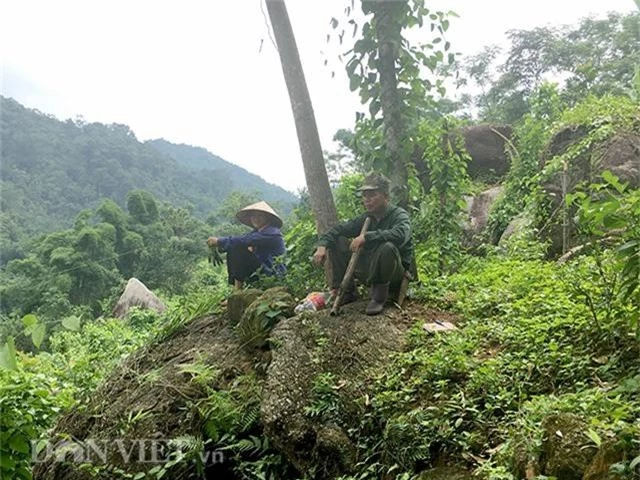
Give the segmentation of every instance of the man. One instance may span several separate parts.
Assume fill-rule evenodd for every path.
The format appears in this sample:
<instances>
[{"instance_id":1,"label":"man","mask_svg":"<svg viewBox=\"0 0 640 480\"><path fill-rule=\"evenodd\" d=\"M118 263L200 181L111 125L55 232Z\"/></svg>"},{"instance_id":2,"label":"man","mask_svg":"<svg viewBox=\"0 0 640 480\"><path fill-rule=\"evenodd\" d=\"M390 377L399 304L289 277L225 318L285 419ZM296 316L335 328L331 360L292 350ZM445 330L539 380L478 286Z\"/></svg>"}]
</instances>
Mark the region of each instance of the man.
<instances>
[{"instance_id":1,"label":"man","mask_svg":"<svg viewBox=\"0 0 640 480\"><path fill-rule=\"evenodd\" d=\"M345 273L351 252L362 249L356 270L355 276L370 286L370 300L366 308L367 315L375 315L382 312L390 290L398 290L404 276L414 272L413 249L410 232L409 214L402 208L390 204L389 189L389 180L381 174L373 173L365 178L363 186L359 189L366 212L358 217L334 227L320 237L317 248L313 256L314 264L319 265L324 262L329 250L332 264L333 277L331 287L337 290ZM354 284L345 293L343 303L348 303L357 299L357 293ZM367 216L372 218L368 232L363 235L359 234ZM345 237L352 239L348 247Z\"/></svg>"},{"instance_id":2,"label":"man","mask_svg":"<svg viewBox=\"0 0 640 480\"><path fill-rule=\"evenodd\" d=\"M236 218L242 223L252 227L253 231L241 236L217 237L209 237L207 244L211 247L217 246L220 250L227 252L227 268L229 284L233 285L237 289L242 289L245 281L258 272L268 275L284 274L284 264L274 265L274 258L284 254L286 250L280 229L283 223L281 219L273 209L266 202L262 201L243 208L237 213Z\"/></svg>"}]
</instances>

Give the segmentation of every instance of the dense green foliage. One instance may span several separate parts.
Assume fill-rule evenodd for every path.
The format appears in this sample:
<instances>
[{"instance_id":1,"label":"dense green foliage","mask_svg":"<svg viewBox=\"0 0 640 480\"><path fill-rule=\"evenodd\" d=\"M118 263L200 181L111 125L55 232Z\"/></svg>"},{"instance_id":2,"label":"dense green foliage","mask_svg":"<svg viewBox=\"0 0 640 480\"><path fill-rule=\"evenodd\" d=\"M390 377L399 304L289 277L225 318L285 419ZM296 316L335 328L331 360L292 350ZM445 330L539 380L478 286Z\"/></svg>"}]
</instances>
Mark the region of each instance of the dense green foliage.
<instances>
[{"instance_id":1,"label":"dense green foliage","mask_svg":"<svg viewBox=\"0 0 640 480\"><path fill-rule=\"evenodd\" d=\"M86 323L79 332L63 331L50 337L51 352L36 355L20 354L16 370L0 369L0 430L2 437L0 444L0 470L3 478L14 478L24 480L31 478L30 463L32 456L31 441L36 442L46 430L54 424L59 413L63 410L82 403L93 390L123 357L141 346L157 332L153 325L159 325L157 316L136 312L131 315L128 322L112 319Z\"/></svg>"},{"instance_id":2,"label":"dense green foliage","mask_svg":"<svg viewBox=\"0 0 640 480\"><path fill-rule=\"evenodd\" d=\"M296 199L293 195L202 149L185 145L174 145L164 140L141 143L127 126L115 124L109 125L68 120L63 122L34 110L26 109L14 100L2 97L0 101L2 161L0 168L1 189L0 240L0 258L3 264L24 254L25 242L34 235L69 227L78 213L84 209L98 207L107 197L123 208L129 192L136 189L147 190L160 200L187 209L200 218L205 218L213 213L227 196L234 191L256 191L261 197L288 212Z\"/></svg>"},{"instance_id":3,"label":"dense green foliage","mask_svg":"<svg viewBox=\"0 0 640 480\"><path fill-rule=\"evenodd\" d=\"M621 297L611 298L613 315L596 324L578 287L585 288L593 295L600 295L603 285L593 259L583 259L577 263L561 267L540 261L526 261L493 257L469 262L460 273L431 282L420 292L430 301L460 313L462 329L450 334L431 336L417 327L411 336L411 348L380 375L370 407L363 406L363 422L357 433L369 453L362 455L364 465L375 464L374 472L385 471L393 466L408 471L441 458L475 465L491 478L513 478L528 458L536 458L544 435L540 422L546 417L563 411L577 414L587 423L583 445L589 445L589 427L601 438L614 438L630 457L640 454L636 373L639 367L640 350L629 318L639 307ZM600 305L599 314L608 307Z\"/></svg>"},{"instance_id":4,"label":"dense green foliage","mask_svg":"<svg viewBox=\"0 0 640 480\"><path fill-rule=\"evenodd\" d=\"M64 318L73 315L89 318L104 313L108 314L116 295L129 277L136 276L151 289L160 289L168 294L182 291L192 278L195 266L206 258L206 239L211 230L203 222L194 218L184 209L158 204L151 194L145 191L132 191L127 198L128 212L123 211L113 200L107 200L95 210L85 210L78 215L73 228L49 234L32 242L25 258L10 261L1 272L0 307L2 336L16 333L21 328L20 319L25 314L36 313L49 328L56 328Z\"/></svg>"}]
</instances>

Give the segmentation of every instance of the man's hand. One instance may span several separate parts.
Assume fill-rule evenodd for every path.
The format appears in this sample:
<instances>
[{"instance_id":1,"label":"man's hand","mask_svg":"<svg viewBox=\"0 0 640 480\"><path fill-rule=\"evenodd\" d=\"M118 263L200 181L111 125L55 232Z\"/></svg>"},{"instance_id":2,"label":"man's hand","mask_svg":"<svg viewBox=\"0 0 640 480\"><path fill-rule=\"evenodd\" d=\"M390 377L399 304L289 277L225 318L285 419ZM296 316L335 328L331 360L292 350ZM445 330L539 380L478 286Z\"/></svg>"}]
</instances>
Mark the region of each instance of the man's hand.
<instances>
[{"instance_id":1,"label":"man's hand","mask_svg":"<svg viewBox=\"0 0 640 480\"><path fill-rule=\"evenodd\" d=\"M365 239L364 235L358 235L360 236L356 237L351 241L350 246L350 251L355 252L361 248L365 243Z\"/></svg>"},{"instance_id":2,"label":"man's hand","mask_svg":"<svg viewBox=\"0 0 640 480\"><path fill-rule=\"evenodd\" d=\"M312 258L313 258L313 263L316 265L321 265L324 261L326 258L326 247L322 246L318 246L316 250Z\"/></svg>"},{"instance_id":3,"label":"man's hand","mask_svg":"<svg viewBox=\"0 0 640 480\"><path fill-rule=\"evenodd\" d=\"M208 246L211 247L217 246L218 242L218 238L213 236L208 238L207 243Z\"/></svg>"}]
</instances>

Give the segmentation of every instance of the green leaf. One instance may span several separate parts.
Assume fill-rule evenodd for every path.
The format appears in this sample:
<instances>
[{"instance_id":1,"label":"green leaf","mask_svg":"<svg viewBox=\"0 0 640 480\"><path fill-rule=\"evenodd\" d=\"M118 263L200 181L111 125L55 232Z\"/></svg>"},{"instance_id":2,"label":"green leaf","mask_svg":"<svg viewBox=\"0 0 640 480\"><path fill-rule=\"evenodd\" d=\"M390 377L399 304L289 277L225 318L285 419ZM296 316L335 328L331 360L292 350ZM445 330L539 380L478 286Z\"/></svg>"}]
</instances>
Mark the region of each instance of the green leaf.
<instances>
[{"instance_id":1,"label":"green leaf","mask_svg":"<svg viewBox=\"0 0 640 480\"><path fill-rule=\"evenodd\" d=\"M632 460L629 466L630 470L633 471L636 467L640 465L640 455L639 455ZM640 2L640 0L636 0L639 2ZM640 3L639 6L640 8Z\"/></svg>"},{"instance_id":2,"label":"green leaf","mask_svg":"<svg viewBox=\"0 0 640 480\"><path fill-rule=\"evenodd\" d=\"M75 331L79 331L80 329L80 318L76 316L71 316L63 319L61 323L64 328L68 330Z\"/></svg>"},{"instance_id":3,"label":"green leaf","mask_svg":"<svg viewBox=\"0 0 640 480\"><path fill-rule=\"evenodd\" d=\"M17 370L17 363L15 346L13 337L10 335L4 345L0 349L0 367L4 368L8 370Z\"/></svg>"},{"instance_id":4,"label":"green leaf","mask_svg":"<svg viewBox=\"0 0 640 480\"><path fill-rule=\"evenodd\" d=\"M40 324L36 326L31 335L33 343L36 347L36 348L40 348L40 346L45 337L46 327L44 324Z\"/></svg>"},{"instance_id":5,"label":"green leaf","mask_svg":"<svg viewBox=\"0 0 640 480\"><path fill-rule=\"evenodd\" d=\"M380 108L381 105L379 101L375 100L371 102L369 106L369 110L372 117L375 117L378 112L379 112Z\"/></svg>"},{"instance_id":6,"label":"green leaf","mask_svg":"<svg viewBox=\"0 0 640 480\"><path fill-rule=\"evenodd\" d=\"M617 248L618 252L623 253L633 253L640 245L640 240L631 240ZM630 250L632 252L627 252Z\"/></svg>"},{"instance_id":7,"label":"green leaf","mask_svg":"<svg viewBox=\"0 0 640 480\"><path fill-rule=\"evenodd\" d=\"M33 314L26 314L22 319L23 324L28 330L38 324L38 320L36 316Z\"/></svg>"},{"instance_id":8,"label":"green leaf","mask_svg":"<svg viewBox=\"0 0 640 480\"><path fill-rule=\"evenodd\" d=\"M600 436L594 430L590 429L586 432L586 435L599 447L601 446L602 442L602 440Z\"/></svg>"},{"instance_id":9,"label":"green leaf","mask_svg":"<svg viewBox=\"0 0 640 480\"><path fill-rule=\"evenodd\" d=\"M619 179L612 173L607 170L602 173L602 177L607 183L615 188L618 193L623 193L626 187L620 183Z\"/></svg>"},{"instance_id":10,"label":"green leaf","mask_svg":"<svg viewBox=\"0 0 640 480\"><path fill-rule=\"evenodd\" d=\"M30 450L29 444L25 438L25 437L19 434L14 434L9 441L9 447L13 450L25 454L29 454Z\"/></svg>"},{"instance_id":11,"label":"green leaf","mask_svg":"<svg viewBox=\"0 0 640 480\"><path fill-rule=\"evenodd\" d=\"M359 77L355 76L350 77L350 84L349 86L351 91L353 91L357 90L359 85L360 85L360 81Z\"/></svg>"},{"instance_id":12,"label":"green leaf","mask_svg":"<svg viewBox=\"0 0 640 480\"><path fill-rule=\"evenodd\" d=\"M16 462L6 454L6 451L4 454L0 452L0 465L1 467L9 470L13 470L15 468Z\"/></svg>"}]
</instances>

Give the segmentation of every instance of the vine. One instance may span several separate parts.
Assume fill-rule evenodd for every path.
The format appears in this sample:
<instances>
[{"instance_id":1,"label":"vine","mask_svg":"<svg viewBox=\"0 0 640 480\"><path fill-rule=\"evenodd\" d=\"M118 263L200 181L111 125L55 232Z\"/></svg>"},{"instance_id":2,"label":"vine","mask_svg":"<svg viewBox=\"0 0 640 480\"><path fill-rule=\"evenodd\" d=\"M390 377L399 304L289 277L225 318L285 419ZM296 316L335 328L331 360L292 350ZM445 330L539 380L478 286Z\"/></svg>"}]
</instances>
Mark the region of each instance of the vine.
<instances>
[{"instance_id":1,"label":"vine","mask_svg":"<svg viewBox=\"0 0 640 480\"><path fill-rule=\"evenodd\" d=\"M425 112L434 109L436 92L443 97L445 93L444 83L446 67L454 64L456 56L445 36L450 24L449 17L456 15L452 12L434 11L426 7L424 0L406 0L387 2L362 2L362 9L365 19L361 28L353 17L353 8L346 8L348 22L353 28L353 36L360 32L359 37L347 53L346 70L352 92L358 90L362 104L368 107L369 116L359 112L356 117L355 135L351 143L363 170L376 169L390 176L395 195L402 203L407 202L411 157L417 142L419 123ZM407 33L412 29L427 30L433 37L428 43L417 43L409 41ZM340 23L335 17L330 24L336 30ZM344 28L338 37L342 43L345 32Z\"/></svg>"}]
</instances>

